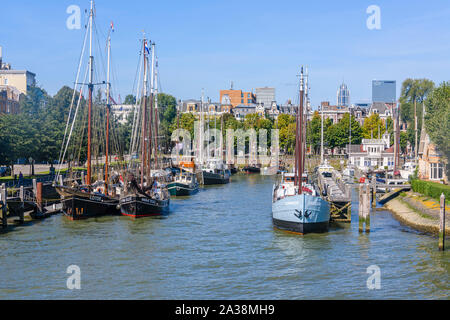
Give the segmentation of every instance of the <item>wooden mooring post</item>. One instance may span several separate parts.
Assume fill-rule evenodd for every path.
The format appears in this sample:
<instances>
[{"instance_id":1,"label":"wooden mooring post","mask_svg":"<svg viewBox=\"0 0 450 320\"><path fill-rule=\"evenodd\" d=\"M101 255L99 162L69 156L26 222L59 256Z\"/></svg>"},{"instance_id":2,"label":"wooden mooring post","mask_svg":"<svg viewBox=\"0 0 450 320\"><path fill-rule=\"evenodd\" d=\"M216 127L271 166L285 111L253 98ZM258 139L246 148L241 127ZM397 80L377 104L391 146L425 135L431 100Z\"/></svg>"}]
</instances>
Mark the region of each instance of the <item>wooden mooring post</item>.
<instances>
[{"instance_id":1,"label":"wooden mooring post","mask_svg":"<svg viewBox=\"0 0 450 320\"><path fill-rule=\"evenodd\" d=\"M445 196L442 192L440 199L440 219L439 238L439 250L444 251L445 249Z\"/></svg>"},{"instance_id":2,"label":"wooden mooring post","mask_svg":"<svg viewBox=\"0 0 450 320\"><path fill-rule=\"evenodd\" d=\"M6 184L3 184L0 188L0 210L2 226L3 228L7 228L8 224L7 217L7 194L8 196Z\"/></svg>"},{"instance_id":3,"label":"wooden mooring post","mask_svg":"<svg viewBox=\"0 0 450 320\"><path fill-rule=\"evenodd\" d=\"M365 230L366 232L370 232L370 209L371 211L370 198L371 194L370 189L371 189L369 184L367 183L361 183L359 186L359 214L358 212L359 218L359 232L363 232L364 230L364 223L365 225Z\"/></svg>"},{"instance_id":4,"label":"wooden mooring post","mask_svg":"<svg viewBox=\"0 0 450 320\"><path fill-rule=\"evenodd\" d=\"M372 207L375 208L376 206L376 176L373 176L372 181Z\"/></svg>"},{"instance_id":5,"label":"wooden mooring post","mask_svg":"<svg viewBox=\"0 0 450 320\"><path fill-rule=\"evenodd\" d=\"M24 199L25 201L24 187L22 186L20 186L20 190L19 195L21 203L20 205L19 212L19 223L22 224L24 223L24 214L25 208Z\"/></svg>"},{"instance_id":6,"label":"wooden mooring post","mask_svg":"<svg viewBox=\"0 0 450 320\"><path fill-rule=\"evenodd\" d=\"M37 183L36 194L35 193L36 199L36 204L39 211L39 212L43 212L42 192L42 186L43 186L42 182L38 182L40 183Z\"/></svg>"}]
</instances>

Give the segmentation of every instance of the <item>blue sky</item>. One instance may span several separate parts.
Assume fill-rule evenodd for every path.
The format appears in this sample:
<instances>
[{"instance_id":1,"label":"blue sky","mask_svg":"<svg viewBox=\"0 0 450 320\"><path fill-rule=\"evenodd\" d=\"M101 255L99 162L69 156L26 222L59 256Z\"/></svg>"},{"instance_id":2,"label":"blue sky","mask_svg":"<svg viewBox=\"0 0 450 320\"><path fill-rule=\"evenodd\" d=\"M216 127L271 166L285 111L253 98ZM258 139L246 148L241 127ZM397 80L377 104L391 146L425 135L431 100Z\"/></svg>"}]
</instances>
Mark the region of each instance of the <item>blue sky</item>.
<instances>
[{"instance_id":1,"label":"blue sky","mask_svg":"<svg viewBox=\"0 0 450 320\"><path fill-rule=\"evenodd\" d=\"M162 90L180 99L199 98L203 87L206 95L217 102L220 89L228 89L232 80L235 88L246 90L262 86L275 86L278 102L283 103L289 98L296 99L297 75L302 64L310 69L311 100L314 107L325 99L335 103L337 87L344 80L349 87L352 102L371 98L371 79L397 80L397 96L403 80L408 77L426 77L438 83L450 79L450 3L446 0L420 1L383 1L379 0L319 1L252 0L202 1L143 1L139 0L119 1L96 0L97 24L105 33L112 19L116 28L112 41L116 91L123 97L132 90L137 64L142 29L157 43ZM49 1L18 0L3 2L0 23L0 43L4 51L4 62L10 62L15 69L27 69L37 74L37 83L53 95L64 85L73 85L84 31L66 29L67 7L74 4L84 9L89 7L89 0L55 0ZM367 7L373 4L381 8L381 30L370 30L366 27Z\"/></svg>"}]
</instances>

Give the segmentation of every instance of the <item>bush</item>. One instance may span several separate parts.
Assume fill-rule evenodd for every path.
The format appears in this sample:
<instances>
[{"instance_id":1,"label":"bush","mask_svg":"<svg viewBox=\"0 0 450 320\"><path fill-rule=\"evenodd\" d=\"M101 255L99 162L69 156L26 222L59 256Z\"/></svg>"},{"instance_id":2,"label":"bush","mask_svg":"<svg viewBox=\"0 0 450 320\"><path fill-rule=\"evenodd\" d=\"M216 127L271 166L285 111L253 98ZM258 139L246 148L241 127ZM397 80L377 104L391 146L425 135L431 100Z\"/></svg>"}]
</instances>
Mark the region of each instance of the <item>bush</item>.
<instances>
[{"instance_id":1,"label":"bush","mask_svg":"<svg viewBox=\"0 0 450 320\"><path fill-rule=\"evenodd\" d=\"M412 180L411 184L413 192L417 192L430 197L434 199L439 201L441 194L444 193L447 203L450 199L450 186L437 183L428 181L426 181L415 179L416 180Z\"/></svg>"}]
</instances>

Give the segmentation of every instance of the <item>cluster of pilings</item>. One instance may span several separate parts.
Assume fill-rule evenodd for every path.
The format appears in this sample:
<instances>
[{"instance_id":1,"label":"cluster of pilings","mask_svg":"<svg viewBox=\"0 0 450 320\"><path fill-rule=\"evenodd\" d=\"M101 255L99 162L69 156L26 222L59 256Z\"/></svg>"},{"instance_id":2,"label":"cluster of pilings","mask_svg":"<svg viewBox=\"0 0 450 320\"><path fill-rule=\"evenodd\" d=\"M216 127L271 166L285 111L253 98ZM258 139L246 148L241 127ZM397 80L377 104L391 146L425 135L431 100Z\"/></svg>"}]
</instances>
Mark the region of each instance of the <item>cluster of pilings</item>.
<instances>
[{"instance_id":1,"label":"cluster of pilings","mask_svg":"<svg viewBox=\"0 0 450 320\"><path fill-rule=\"evenodd\" d=\"M12 222L16 225L20 225L24 223L26 214L32 219L37 219L44 218L59 212L55 205L53 208L45 208L43 197L43 183L33 179L33 190L28 190L21 186L20 188L13 191L10 197L6 184L2 184L0 187L0 221L2 229L7 229L9 225L8 218L17 218Z\"/></svg>"}]
</instances>

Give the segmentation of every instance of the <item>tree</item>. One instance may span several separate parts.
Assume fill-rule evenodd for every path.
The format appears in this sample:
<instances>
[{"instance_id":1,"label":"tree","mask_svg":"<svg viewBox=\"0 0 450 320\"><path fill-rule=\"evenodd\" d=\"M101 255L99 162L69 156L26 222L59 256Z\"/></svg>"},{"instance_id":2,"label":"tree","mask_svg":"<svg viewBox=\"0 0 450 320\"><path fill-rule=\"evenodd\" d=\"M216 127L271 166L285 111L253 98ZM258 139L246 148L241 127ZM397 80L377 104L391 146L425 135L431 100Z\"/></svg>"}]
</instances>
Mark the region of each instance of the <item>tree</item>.
<instances>
[{"instance_id":1,"label":"tree","mask_svg":"<svg viewBox=\"0 0 450 320\"><path fill-rule=\"evenodd\" d=\"M385 132L384 123L380 118L378 114L372 114L372 115L365 119L363 126L363 137L367 139L371 138L376 139L380 136Z\"/></svg>"},{"instance_id":2,"label":"tree","mask_svg":"<svg viewBox=\"0 0 450 320\"><path fill-rule=\"evenodd\" d=\"M408 140L414 147L415 143L415 134L414 101L416 105L417 124L418 136L419 138L422 126L422 103L426 100L427 96L431 93L434 87L434 82L427 79L415 79L407 78L402 84L402 88L399 101L400 103L400 112L402 121L408 123Z\"/></svg>"},{"instance_id":3,"label":"tree","mask_svg":"<svg viewBox=\"0 0 450 320\"><path fill-rule=\"evenodd\" d=\"M294 116L286 114L278 115L277 125L279 129L280 147L284 152L289 153L293 153L295 146L295 140L296 120Z\"/></svg>"},{"instance_id":4,"label":"tree","mask_svg":"<svg viewBox=\"0 0 450 320\"><path fill-rule=\"evenodd\" d=\"M47 107L51 99L45 90L37 86L27 86L27 93L24 97L20 102L20 108L21 112L30 115L36 116Z\"/></svg>"},{"instance_id":5,"label":"tree","mask_svg":"<svg viewBox=\"0 0 450 320\"><path fill-rule=\"evenodd\" d=\"M170 95L162 93L158 93L158 112L160 124L160 135L164 136L162 143L167 150L170 144L171 133L172 135L171 126L175 119L176 121L177 113L177 105L176 98Z\"/></svg>"},{"instance_id":6,"label":"tree","mask_svg":"<svg viewBox=\"0 0 450 320\"><path fill-rule=\"evenodd\" d=\"M327 141L330 148L340 147L341 148L349 144L350 132L350 114L345 114L341 120L337 123L329 127L326 132ZM359 144L361 141L362 133L362 129L357 121L352 117L351 126L351 136L352 134L351 140L352 144Z\"/></svg>"},{"instance_id":7,"label":"tree","mask_svg":"<svg viewBox=\"0 0 450 320\"><path fill-rule=\"evenodd\" d=\"M130 94L125 97L125 99L124 104L128 105L132 105L136 104L136 97L134 95Z\"/></svg>"},{"instance_id":8,"label":"tree","mask_svg":"<svg viewBox=\"0 0 450 320\"><path fill-rule=\"evenodd\" d=\"M437 88L432 91L425 102L426 108L426 112L425 121L427 133L429 134L431 141L435 143L438 150L442 152L446 160L446 173L447 177L450 177L450 133L450 82L444 82Z\"/></svg>"}]
</instances>

